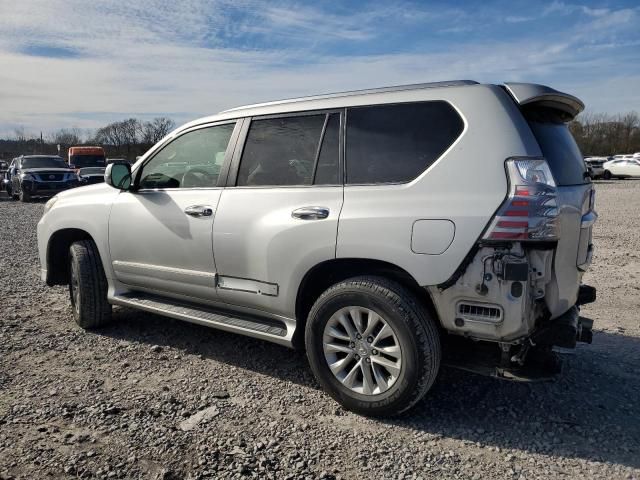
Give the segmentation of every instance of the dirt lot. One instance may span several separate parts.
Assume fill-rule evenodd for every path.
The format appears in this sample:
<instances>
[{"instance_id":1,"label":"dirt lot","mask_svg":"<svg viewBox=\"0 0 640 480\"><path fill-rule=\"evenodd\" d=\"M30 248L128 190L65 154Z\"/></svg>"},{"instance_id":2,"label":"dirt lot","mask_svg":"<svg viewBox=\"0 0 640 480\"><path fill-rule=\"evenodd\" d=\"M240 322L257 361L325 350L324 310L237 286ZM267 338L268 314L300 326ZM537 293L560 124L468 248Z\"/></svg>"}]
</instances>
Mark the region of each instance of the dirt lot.
<instances>
[{"instance_id":1,"label":"dirt lot","mask_svg":"<svg viewBox=\"0 0 640 480\"><path fill-rule=\"evenodd\" d=\"M84 332L73 324L66 289L44 287L38 279L35 228L44 204L18 204L0 195L0 478L331 478L514 478L584 478L627 479L640 477L640 181L597 182L597 201L600 218L595 230L596 257L586 281L598 288L598 301L583 311L595 320L594 345L582 345L564 360L564 373L555 383L517 384L444 369L433 391L406 417L387 421L370 420L345 411L317 388L303 354L270 344L130 310L116 308L114 326L95 332Z\"/></svg>"}]
</instances>

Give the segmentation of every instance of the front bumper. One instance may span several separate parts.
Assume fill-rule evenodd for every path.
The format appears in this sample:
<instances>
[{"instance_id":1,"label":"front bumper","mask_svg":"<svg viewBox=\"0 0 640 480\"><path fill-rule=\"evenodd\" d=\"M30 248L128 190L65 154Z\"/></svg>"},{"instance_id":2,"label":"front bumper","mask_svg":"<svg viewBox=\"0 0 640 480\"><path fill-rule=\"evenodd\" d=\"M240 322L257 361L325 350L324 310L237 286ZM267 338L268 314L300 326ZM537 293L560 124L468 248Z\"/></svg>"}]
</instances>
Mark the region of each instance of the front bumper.
<instances>
[{"instance_id":1,"label":"front bumper","mask_svg":"<svg viewBox=\"0 0 640 480\"><path fill-rule=\"evenodd\" d=\"M21 189L32 196L53 196L63 191L80 186L79 181L57 182L25 181L22 181Z\"/></svg>"}]
</instances>

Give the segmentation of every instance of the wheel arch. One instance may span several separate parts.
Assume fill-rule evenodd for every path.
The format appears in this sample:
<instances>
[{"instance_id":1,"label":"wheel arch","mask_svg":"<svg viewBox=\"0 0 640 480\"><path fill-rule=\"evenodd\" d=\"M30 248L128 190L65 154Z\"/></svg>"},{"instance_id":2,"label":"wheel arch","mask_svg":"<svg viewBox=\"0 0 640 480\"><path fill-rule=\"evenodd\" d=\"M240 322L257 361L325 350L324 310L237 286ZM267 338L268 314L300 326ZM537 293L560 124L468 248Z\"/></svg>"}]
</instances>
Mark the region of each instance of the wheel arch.
<instances>
[{"instance_id":1,"label":"wheel arch","mask_svg":"<svg viewBox=\"0 0 640 480\"><path fill-rule=\"evenodd\" d=\"M420 286L412 275L397 265L376 259L353 258L339 258L325 261L314 266L305 274L299 286L296 298L295 312L296 316L296 328L292 340L293 346L297 348L304 348L304 334L308 313L319 296L332 285L352 277L366 275L378 275L396 281L413 293L423 304L436 321L436 324L440 324L436 309L426 290Z\"/></svg>"},{"instance_id":2,"label":"wheel arch","mask_svg":"<svg viewBox=\"0 0 640 480\"><path fill-rule=\"evenodd\" d=\"M46 283L51 286L56 285L67 285L69 282L69 248L75 241L88 239L95 242L91 235L87 231L77 228L67 228L58 230L51 235L47 244L47 253L46 257L47 267L47 278Z\"/></svg>"}]
</instances>

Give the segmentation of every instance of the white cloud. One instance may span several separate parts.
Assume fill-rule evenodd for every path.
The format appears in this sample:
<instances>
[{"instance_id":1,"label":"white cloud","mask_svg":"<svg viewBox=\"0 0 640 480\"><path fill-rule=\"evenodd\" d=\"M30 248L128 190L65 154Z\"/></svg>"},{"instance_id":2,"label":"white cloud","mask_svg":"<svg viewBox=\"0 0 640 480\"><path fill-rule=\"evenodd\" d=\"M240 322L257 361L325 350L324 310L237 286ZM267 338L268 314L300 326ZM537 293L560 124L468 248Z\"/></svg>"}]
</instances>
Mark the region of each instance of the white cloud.
<instances>
[{"instance_id":1,"label":"white cloud","mask_svg":"<svg viewBox=\"0 0 640 480\"><path fill-rule=\"evenodd\" d=\"M37 2L0 1L0 138L19 124L34 132L70 127L95 128L129 115L142 116L167 115L180 122L241 104L293 96L396 84L463 78L492 82L519 80L542 82L585 95L584 100L601 110L620 111L640 107L632 85L638 85L638 55L616 69L615 45L623 45L610 31L634 28L638 15L638 10L610 11L594 14L583 12L588 19L552 36L494 40L460 39L443 49L440 42L420 51L409 45L400 53L366 53L338 55L317 46L325 42L344 42L351 46L384 41L389 28L420 27L440 32L463 28L471 32L477 27L471 15L456 9L434 11L409 5L389 10L382 5L348 15L329 14L312 7L288 7L284 2L270 5L224 1L189 0L175 4L165 0L113 1L103 5L76 0L53 0ZM49 58L23 54L25 47L55 46L79 53L75 58ZM287 40L287 47L263 45L272 35ZM241 34L250 36L241 48L228 40ZM596 87L607 79L617 92L601 91ZM567 5L557 3L552 7L558 12ZM239 9L250 15L236 18Z\"/></svg>"}]
</instances>

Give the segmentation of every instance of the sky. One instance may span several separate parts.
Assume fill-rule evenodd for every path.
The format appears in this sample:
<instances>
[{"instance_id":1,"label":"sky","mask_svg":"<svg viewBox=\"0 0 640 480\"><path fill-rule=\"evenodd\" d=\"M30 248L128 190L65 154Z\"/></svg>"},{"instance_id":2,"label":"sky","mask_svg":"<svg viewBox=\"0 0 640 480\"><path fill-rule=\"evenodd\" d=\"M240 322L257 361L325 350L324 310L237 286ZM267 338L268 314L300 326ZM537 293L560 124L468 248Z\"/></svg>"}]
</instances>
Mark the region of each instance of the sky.
<instances>
[{"instance_id":1,"label":"sky","mask_svg":"<svg viewBox=\"0 0 640 480\"><path fill-rule=\"evenodd\" d=\"M469 79L491 83L518 81L542 83L581 97L590 111L613 113L640 110L640 1L581 2L500 0L447 2L376 1L314 2L229 0L0 0L0 137L10 137L19 126L30 134L49 133L61 128L93 129L132 116L144 119L167 115L179 124L235 106L290 97L392 85L458 79Z\"/></svg>"}]
</instances>

